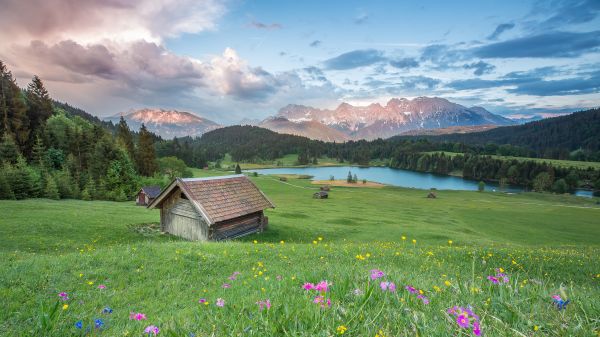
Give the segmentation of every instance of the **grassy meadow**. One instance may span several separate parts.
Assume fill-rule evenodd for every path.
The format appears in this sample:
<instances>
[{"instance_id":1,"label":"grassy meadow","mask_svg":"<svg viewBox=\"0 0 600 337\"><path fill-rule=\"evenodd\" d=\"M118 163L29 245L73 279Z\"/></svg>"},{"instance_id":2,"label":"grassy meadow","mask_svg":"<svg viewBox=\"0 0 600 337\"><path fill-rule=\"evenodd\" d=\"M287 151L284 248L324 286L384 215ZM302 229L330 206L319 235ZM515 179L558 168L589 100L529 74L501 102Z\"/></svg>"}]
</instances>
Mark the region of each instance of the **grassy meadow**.
<instances>
[{"instance_id":1,"label":"grassy meadow","mask_svg":"<svg viewBox=\"0 0 600 337\"><path fill-rule=\"evenodd\" d=\"M131 203L38 200L0 201L0 293L4 307L0 314L0 336L147 336L145 328L156 325L162 336L474 336L474 315L466 316L468 327L461 328L448 309L457 306L472 309L483 336L596 336L600 330L600 210L595 199L530 193L515 195L485 192L438 191L438 199L426 199L427 191L398 188L355 188L333 187L328 200L311 199L316 187L306 179L288 179L285 183L267 175L252 178L278 208L267 211L269 230L231 242L209 243L188 242L157 232L158 212L135 206ZM303 290L303 284L324 281L330 282L326 290ZM559 295L570 303L560 311L550 296ZM195 175L217 175L216 171L194 170ZM130 319L130 313L144 313L145 320ZM499 273L507 275L497 283L492 281ZM66 301L58 295L65 291Z\"/></svg>"}]
</instances>

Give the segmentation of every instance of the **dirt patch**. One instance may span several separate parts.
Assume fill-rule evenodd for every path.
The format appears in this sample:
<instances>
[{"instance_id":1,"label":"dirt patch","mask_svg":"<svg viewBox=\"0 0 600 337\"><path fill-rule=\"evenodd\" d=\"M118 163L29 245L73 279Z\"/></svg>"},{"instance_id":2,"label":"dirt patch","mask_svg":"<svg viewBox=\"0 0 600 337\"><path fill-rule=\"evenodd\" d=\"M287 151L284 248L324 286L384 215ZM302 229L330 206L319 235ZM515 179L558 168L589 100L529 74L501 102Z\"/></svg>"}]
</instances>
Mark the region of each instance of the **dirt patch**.
<instances>
[{"instance_id":1,"label":"dirt patch","mask_svg":"<svg viewBox=\"0 0 600 337\"><path fill-rule=\"evenodd\" d=\"M361 180L355 183L349 183L345 180L315 180L310 183L317 185L324 185L344 187L358 187L377 188L381 188L387 185L383 184L375 182L368 181L364 184Z\"/></svg>"}]
</instances>

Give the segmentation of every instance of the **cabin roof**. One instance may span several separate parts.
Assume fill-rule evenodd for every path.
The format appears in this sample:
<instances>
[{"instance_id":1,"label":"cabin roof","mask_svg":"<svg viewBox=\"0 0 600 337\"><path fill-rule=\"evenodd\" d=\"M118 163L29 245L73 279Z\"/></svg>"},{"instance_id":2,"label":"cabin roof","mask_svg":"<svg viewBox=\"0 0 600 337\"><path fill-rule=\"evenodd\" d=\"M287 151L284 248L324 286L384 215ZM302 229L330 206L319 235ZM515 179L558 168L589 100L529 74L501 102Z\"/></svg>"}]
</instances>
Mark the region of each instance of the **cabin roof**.
<instances>
[{"instance_id":1,"label":"cabin roof","mask_svg":"<svg viewBox=\"0 0 600 337\"><path fill-rule=\"evenodd\" d=\"M140 189L150 198L155 198L161 193L161 189L160 186L145 186Z\"/></svg>"},{"instance_id":2,"label":"cabin roof","mask_svg":"<svg viewBox=\"0 0 600 337\"><path fill-rule=\"evenodd\" d=\"M207 221L210 224L234 218L263 210L267 208L275 208L274 204L263 194L253 182L244 175L231 175L227 176L223 176L204 178L177 178L148 206L149 208L160 207L163 200L175 190L180 189L192 203L197 210Z\"/></svg>"}]
</instances>

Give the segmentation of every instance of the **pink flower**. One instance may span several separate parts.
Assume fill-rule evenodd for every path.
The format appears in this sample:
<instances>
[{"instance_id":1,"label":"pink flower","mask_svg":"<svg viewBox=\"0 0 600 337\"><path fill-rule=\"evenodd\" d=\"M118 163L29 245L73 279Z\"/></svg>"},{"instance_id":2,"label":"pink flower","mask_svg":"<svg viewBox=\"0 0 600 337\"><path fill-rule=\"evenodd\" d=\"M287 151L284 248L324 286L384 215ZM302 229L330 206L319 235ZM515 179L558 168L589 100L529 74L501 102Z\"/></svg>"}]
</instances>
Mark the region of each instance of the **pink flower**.
<instances>
[{"instance_id":1,"label":"pink flower","mask_svg":"<svg viewBox=\"0 0 600 337\"><path fill-rule=\"evenodd\" d=\"M307 291L312 290L316 287L315 286L313 283L304 283L304 286L303 284L302 288Z\"/></svg>"},{"instance_id":2,"label":"pink flower","mask_svg":"<svg viewBox=\"0 0 600 337\"><path fill-rule=\"evenodd\" d=\"M65 292L60 292L58 295L62 301L66 301L70 298L68 298L68 294Z\"/></svg>"},{"instance_id":3,"label":"pink flower","mask_svg":"<svg viewBox=\"0 0 600 337\"><path fill-rule=\"evenodd\" d=\"M553 299L558 301L562 300L560 296L558 295L553 295L552 297Z\"/></svg>"},{"instance_id":4,"label":"pink flower","mask_svg":"<svg viewBox=\"0 0 600 337\"><path fill-rule=\"evenodd\" d=\"M487 279L491 281L492 283L497 284L499 283L498 279L496 277L492 276L488 276Z\"/></svg>"},{"instance_id":5,"label":"pink flower","mask_svg":"<svg viewBox=\"0 0 600 337\"><path fill-rule=\"evenodd\" d=\"M427 297L423 295L418 295L417 298L422 300L423 304L427 304L425 305L429 304L429 301Z\"/></svg>"},{"instance_id":6,"label":"pink flower","mask_svg":"<svg viewBox=\"0 0 600 337\"><path fill-rule=\"evenodd\" d=\"M266 300L257 302L257 303L259 306L259 308L261 311L265 309L269 310L271 307L271 303L269 299Z\"/></svg>"},{"instance_id":7,"label":"pink flower","mask_svg":"<svg viewBox=\"0 0 600 337\"><path fill-rule=\"evenodd\" d=\"M231 284L225 283L222 285L222 289L223 288L227 289L231 287Z\"/></svg>"},{"instance_id":8,"label":"pink flower","mask_svg":"<svg viewBox=\"0 0 600 337\"><path fill-rule=\"evenodd\" d=\"M146 327L144 331L145 333L149 335L152 334L156 336L160 331L161 330L157 327L153 325L149 325L151 326Z\"/></svg>"},{"instance_id":9,"label":"pink flower","mask_svg":"<svg viewBox=\"0 0 600 337\"><path fill-rule=\"evenodd\" d=\"M142 313L135 313L131 312L129 318L131 320L138 320L136 321L146 320L146 315Z\"/></svg>"},{"instance_id":10,"label":"pink flower","mask_svg":"<svg viewBox=\"0 0 600 337\"><path fill-rule=\"evenodd\" d=\"M207 302L207 299L203 298L200 298L198 302L201 304L203 304Z\"/></svg>"},{"instance_id":11,"label":"pink flower","mask_svg":"<svg viewBox=\"0 0 600 337\"><path fill-rule=\"evenodd\" d=\"M239 273L241 272L236 271L227 279L232 280L236 280L237 276L242 273Z\"/></svg>"},{"instance_id":12,"label":"pink flower","mask_svg":"<svg viewBox=\"0 0 600 337\"><path fill-rule=\"evenodd\" d=\"M321 304L322 309L323 308L332 306L331 305L331 301L330 299L326 299L322 296L318 296L312 301L316 304Z\"/></svg>"},{"instance_id":13,"label":"pink flower","mask_svg":"<svg viewBox=\"0 0 600 337\"><path fill-rule=\"evenodd\" d=\"M385 273L384 275L383 271L376 269L372 269L370 272L370 276L372 280L374 280L385 276Z\"/></svg>"},{"instance_id":14,"label":"pink flower","mask_svg":"<svg viewBox=\"0 0 600 337\"><path fill-rule=\"evenodd\" d=\"M475 336L481 336L481 330L480 325L478 321L475 321L473 324L473 332Z\"/></svg>"},{"instance_id":15,"label":"pink flower","mask_svg":"<svg viewBox=\"0 0 600 337\"><path fill-rule=\"evenodd\" d=\"M320 282L314 286L314 289L321 292L327 292L332 284L333 283L327 283L329 282L325 280Z\"/></svg>"},{"instance_id":16,"label":"pink flower","mask_svg":"<svg viewBox=\"0 0 600 337\"><path fill-rule=\"evenodd\" d=\"M396 290L396 285L392 282L385 281L380 283L380 286L383 291L389 290L391 292L395 292Z\"/></svg>"},{"instance_id":17,"label":"pink flower","mask_svg":"<svg viewBox=\"0 0 600 337\"><path fill-rule=\"evenodd\" d=\"M470 323L468 318L466 315L462 314L458 316L456 320L457 324L462 328L466 328L469 327Z\"/></svg>"},{"instance_id":18,"label":"pink flower","mask_svg":"<svg viewBox=\"0 0 600 337\"><path fill-rule=\"evenodd\" d=\"M100 290L106 289L106 286L104 284L100 284L99 286L98 284L98 289L102 289Z\"/></svg>"},{"instance_id":19,"label":"pink flower","mask_svg":"<svg viewBox=\"0 0 600 337\"><path fill-rule=\"evenodd\" d=\"M220 307L224 307L225 303L225 302L222 298L218 298L216 301L216 305Z\"/></svg>"}]
</instances>

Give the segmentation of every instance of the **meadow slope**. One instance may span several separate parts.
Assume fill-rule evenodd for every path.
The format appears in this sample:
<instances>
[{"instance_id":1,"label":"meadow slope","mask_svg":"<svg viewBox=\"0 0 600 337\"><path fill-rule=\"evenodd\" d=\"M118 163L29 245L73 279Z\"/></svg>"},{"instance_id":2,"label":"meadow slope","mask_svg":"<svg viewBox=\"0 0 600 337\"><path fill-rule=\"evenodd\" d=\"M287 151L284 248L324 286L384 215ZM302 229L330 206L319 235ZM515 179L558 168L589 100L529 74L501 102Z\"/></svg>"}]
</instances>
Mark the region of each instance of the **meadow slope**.
<instances>
[{"instance_id":1,"label":"meadow slope","mask_svg":"<svg viewBox=\"0 0 600 337\"><path fill-rule=\"evenodd\" d=\"M158 221L158 212L128 203L44 200L0 201L0 296L4 304L0 316L0 335L15 336L141 336L150 324L160 328L159 336L416 336L474 336L475 316L468 315L468 327L461 329L448 308L472 306L483 336L594 336L600 329L600 287L600 210L593 200L568 196L533 194L513 195L439 190L437 200L425 199L426 191L386 187L382 189L334 188L328 200L311 199L315 187L305 180L291 179L284 183L265 175L253 179L278 207L268 212L270 223L268 231L233 242L200 244L157 233L149 223ZM324 280L331 282L326 291L302 290L305 282L317 283ZM551 299L552 294L571 300L565 310L558 310ZM505 273L509 280L495 283L487 277ZM145 314L146 320L130 320L130 312ZM384 275L373 279L373 269L381 270ZM66 291L69 300L62 301L58 294ZM197 172L206 176L216 172Z\"/></svg>"}]
</instances>

